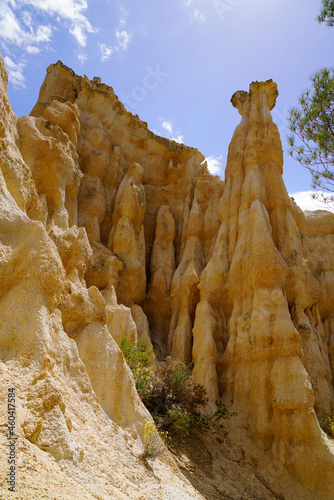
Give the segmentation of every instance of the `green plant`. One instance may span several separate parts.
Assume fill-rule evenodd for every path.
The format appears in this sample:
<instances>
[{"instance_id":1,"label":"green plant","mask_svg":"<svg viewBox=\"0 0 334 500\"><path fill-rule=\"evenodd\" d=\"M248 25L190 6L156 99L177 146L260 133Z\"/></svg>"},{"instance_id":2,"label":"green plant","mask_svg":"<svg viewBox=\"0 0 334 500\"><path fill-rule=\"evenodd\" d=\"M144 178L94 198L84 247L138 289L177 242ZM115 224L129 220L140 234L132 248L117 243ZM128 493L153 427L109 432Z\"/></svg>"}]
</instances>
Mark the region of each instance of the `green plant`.
<instances>
[{"instance_id":1,"label":"green plant","mask_svg":"<svg viewBox=\"0 0 334 500\"><path fill-rule=\"evenodd\" d=\"M142 400L149 395L150 391L149 386L154 367L152 364L153 359L153 355L149 353L140 338L137 342L129 343L124 335L122 338L120 347L127 363L131 370L134 376L137 391Z\"/></svg>"},{"instance_id":2,"label":"green plant","mask_svg":"<svg viewBox=\"0 0 334 500\"><path fill-rule=\"evenodd\" d=\"M150 382L151 391L147 399L145 399L144 403L152 413L166 414L168 409L172 409L178 406L185 408L191 411L195 411L200 407L206 405L207 401L206 392L204 388L193 381L190 370L181 362L175 362L169 358L165 361L157 364L151 378L151 384Z\"/></svg>"},{"instance_id":3,"label":"green plant","mask_svg":"<svg viewBox=\"0 0 334 500\"><path fill-rule=\"evenodd\" d=\"M193 430L197 429L201 431L207 432L215 426L217 425L221 428L225 428L221 421L229 419L238 414L235 412L230 413L228 407L221 401L215 401L216 409L215 413L211 414L201 414L197 412L190 411L182 413L182 411L176 410L170 411L168 416L170 420L167 425L177 434L179 434L183 437Z\"/></svg>"},{"instance_id":4,"label":"green plant","mask_svg":"<svg viewBox=\"0 0 334 500\"><path fill-rule=\"evenodd\" d=\"M161 452L165 446L169 438L168 432L158 432L155 425L154 421L148 421L147 419L143 425L143 436L144 452L143 456L145 457L153 458L157 456Z\"/></svg>"},{"instance_id":5,"label":"green plant","mask_svg":"<svg viewBox=\"0 0 334 500\"><path fill-rule=\"evenodd\" d=\"M171 436L176 437L183 438L194 430L207 431L218 423L222 427L221 420L230 418L235 415L229 413L227 406L220 401L216 402L216 412L210 415L202 414L208 402L205 388L199 384L195 383L191 376L191 371L181 362L176 363L169 359L167 361L159 363L152 375L149 395L144 399L144 403L148 408L157 424L159 430L169 431Z\"/></svg>"},{"instance_id":6,"label":"green plant","mask_svg":"<svg viewBox=\"0 0 334 500\"><path fill-rule=\"evenodd\" d=\"M288 137L290 155L294 158L304 167L310 171L312 178L312 187L317 190L312 197L330 205L334 203L334 196L326 193L334 193L334 92L334 68L322 68L311 76L312 88L304 91L299 98L299 107L292 107L289 112L289 128L293 134ZM330 27L334 26L334 0L322 0L320 12L316 22L323 23Z\"/></svg>"},{"instance_id":7,"label":"green plant","mask_svg":"<svg viewBox=\"0 0 334 500\"><path fill-rule=\"evenodd\" d=\"M334 191L334 80L334 68L323 68L315 73L311 78L312 84L311 90L307 89L299 98L300 107L295 107L290 110L289 123L289 127L293 134L287 138L290 146L289 153L304 167L310 171L312 178L312 188L326 191L330 193ZM332 203L334 199L333 195L324 194L320 196L321 201ZM319 199L319 196L315 192L314 197ZM296 137L299 142L296 142Z\"/></svg>"},{"instance_id":8,"label":"green plant","mask_svg":"<svg viewBox=\"0 0 334 500\"><path fill-rule=\"evenodd\" d=\"M330 436L333 438L334 438L334 413L333 411L332 415L328 414L320 418L320 421L322 425L323 430Z\"/></svg>"},{"instance_id":9,"label":"green plant","mask_svg":"<svg viewBox=\"0 0 334 500\"><path fill-rule=\"evenodd\" d=\"M121 342L121 349L129 366L133 373L138 393L144 404L153 416L158 431L152 422L146 421L143 432L144 438L145 456L152 456L157 445L159 433L165 443L169 434L174 437L183 438L194 430L207 431L217 425L223 429L222 420L228 419L236 414L230 413L228 407L220 401L216 401L216 411L210 415L204 414L208 400L204 386L195 383L191 376L191 371L184 363L172 361L169 357L166 361L152 365L152 357L140 340L136 343L128 343L124 336Z\"/></svg>"},{"instance_id":10,"label":"green plant","mask_svg":"<svg viewBox=\"0 0 334 500\"><path fill-rule=\"evenodd\" d=\"M174 367L174 369L171 374L171 383L172 387L176 390L177 393L180 393L184 391L186 383L186 381L190 379L191 375L191 371L181 362L178 362Z\"/></svg>"},{"instance_id":11,"label":"green plant","mask_svg":"<svg viewBox=\"0 0 334 500\"><path fill-rule=\"evenodd\" d=\"M177 408L168 409L165 415L160 415L162 414L156 416L159 428L168 429L172 436L177 437L184 437L189 434L191 428L193 428L194 420L194 414L185 410L184 408L179 408L175 407Z\"/></svg>"},{"instance_id":12,"label":"green plant","mask_svg":"<svg viewBox=\"0 0 334 500\"><path fill-rule=\"evenodd\" d=\"M334 0L322 0L322 3L320 12L317 18L317 22L321 23L325 22L327 26L331 27L334 26Z\"/></svg>"}]
</instances>

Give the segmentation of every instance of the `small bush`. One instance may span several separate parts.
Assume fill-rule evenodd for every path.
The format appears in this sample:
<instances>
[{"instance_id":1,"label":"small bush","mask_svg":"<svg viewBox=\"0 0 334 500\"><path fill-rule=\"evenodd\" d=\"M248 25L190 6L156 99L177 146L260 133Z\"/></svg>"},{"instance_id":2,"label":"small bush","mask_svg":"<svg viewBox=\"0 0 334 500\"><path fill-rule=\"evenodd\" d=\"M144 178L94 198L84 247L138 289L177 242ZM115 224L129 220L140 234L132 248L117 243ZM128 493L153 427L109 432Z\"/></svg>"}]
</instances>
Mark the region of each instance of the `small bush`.
<instances>
[{"instance_id":1,"label":"small bush","mask_svg":"<svg viewBox=\"0 0 334 500\"><path fill-rule=\"evenodd\" d=\"M146 421L143 425L143 433L144 453L144 457L155 458L164 448L169 438L168 436L168 432L158 432L155 425L154 421Z\"/></svg>"},{"instance_id":2,"label":"small bush","mask_svg":"<svg viewBox=\"0 0 334 500\"><path fill-rule=\"evenodd\" d=\"M214 414L210 415L202 415L201 412L209 402L204 387L195 383L191 376L190 370L181 362L176 362L169 359L167 361L158 363L156 368L152 375L150 383L150 389L143 401L145 405L151 413L159 429L169 432L171 436L182 438L195 429L203 431L207 431L216 424L223 428L221 421L229 418L236 413L230 414L226 405L220 401L216 402L216 410Z\"/></svg>"},{"instance_id":3,"label":"small bush","mask_svg":"<svg viewBox=\"0 0 334 500\"><path fill-rule=\"evenodd\" d=\"M120 347L122 351L126 361L134 376L137 391L142 400L149 394L149 386L154 367L150 364L152 363L153 355L149 353L140 338L136 343L128 343L126 337L123 336Z\"/></svg>"},{"instance_id":4,"label":"small bush","mask_svg":"<svg viewBox=\"0 0 334 500\"><path fill-rule=\"evenodd\" d=\"M182 362L176 362L169 359L168 360L157 364L151 376L150 385L150 390L147 398L145 398L144 403L150 411L164 414L170 408L180 405L189 411L196 411L201 407L205 406L208 401L204 387L194 382L191 376L191 373Z\"/></svg>"},{"instance_id":5,"label":"small bush","mask_svg":"<svg viewBox=\"0 0 334 500\"><path fill-rule=\"evenodd\" d=\"M140 340L137 344L128 344L123 336L121 347L126 360L134 375L138 392L144 404L150 412L162 437L169 432L171 436L180 438L184 437L194 430L207 431L216 425L223 429L222 420L228 419L236 414L230 413L228 407L220 401L216 401L216 412L210 415L202 415L201 412L209 402L204 387L195 383L191 376L191 371L181 362L175 362L170 359L157 363L154 367L150 365L152 359ZM147 422L145 432L147 443L145 454L149 457L151 452L156 446L155 436L156 428Z\"/></svg>"},{"instance_id":6,"label":"small bush","mask_svg":"<svg viewBox=\"0 0 334 500\"><path fill-rule=\"evenodd\" d=\"M332 415L326 415L320 418L323 430L330 436L333 438L334 438L334 413L333 411Z\"/></svg>"}]
</instances>

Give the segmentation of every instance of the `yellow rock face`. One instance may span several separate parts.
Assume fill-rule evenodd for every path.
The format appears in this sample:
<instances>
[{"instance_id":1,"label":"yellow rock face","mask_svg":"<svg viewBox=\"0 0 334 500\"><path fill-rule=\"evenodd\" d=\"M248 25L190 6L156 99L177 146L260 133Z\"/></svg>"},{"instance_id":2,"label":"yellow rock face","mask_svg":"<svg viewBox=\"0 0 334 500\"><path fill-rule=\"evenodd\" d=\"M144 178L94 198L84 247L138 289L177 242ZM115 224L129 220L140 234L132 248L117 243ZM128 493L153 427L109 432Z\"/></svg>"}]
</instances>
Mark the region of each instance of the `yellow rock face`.
<instances>
[{"instance_id":1,"label":"yellow rock face","mask_svg":"<svg viewBox=\"0 0 334 500\"><path fill-rule=\"evenodd\" d=\"M332 482L326 477L332 474L334 464L329 442L319 428L317 417L333 411L333 392L331 362L331 340L333 320L333 274L334 222L328 223L325 233L321 222L316 235L314 227L289 198L282 181L282 150L278 131L270 116L277 94L276 86L272 81L252 83L249 93L238 92L230 99L243 118L234 134L229 150L224 191L220 201L219 211L221 223L214 250L200 278L200 301L197 307L193 331L193 343L194 379L206 387L212 401L220 396L239 413L229 436L230 441L263 462L259 468L267 471L265 476L270 477L268 464L278 467L287 482L286 474L291 474L313 495L298 493L298 488L289 486L284 494L286 498L325 498L332 495ZM326 250L323 245L325 265L320 264L320 254L314 249L322 238L326 239ZM280 492L276 476L272 474L270 481L275 491ZM250 438L263 455L246 445ZM319 216L319 223L331 214L325 212ZM315 269L321 267L321 275Z\"/></svg>"},{"instance_id":2,"label":"yellow rock face","mask_svg":"<svg viewBox=\"0 0 334 500\"><path fill-rule=\"evenodd\" d=\"M57 498L57 476L72 486L68 498L140 498L143 481L154 498L173 498L160 492L174 487L175 498L204 498L182 475L166 451L151 475L140 460L142 424L151 418L139 399L132 375L119 348L123 336L131 343L139 340L160 359L169 355L192 366L194 379L207 389L209 412L219 398L239 414L227 426L229 452L255 471L279 499L334 499L334 458L332 442L320 428L318 419L333 411L334 329L334 224L327 211L304 215L289 197L282 180L283 154L278 130L270 115L278 94L275 82L253 82L248 92L238 90L230 100L242 117L231 140L224 181L209 174L203 156L195 149L161 138L149 131L146 124L126 110L109 86L79 76L59 62L49 67L36 104L30 116L17 119L9 105L6 90L7 75L1 59L0 182L1 357L0 370L4 388L15 385L19 400L18 440L28 457L36 450L37 467L51 478L52 493ZM1 470L7 467L2 457Z\"/></svg>"}]
</instances>

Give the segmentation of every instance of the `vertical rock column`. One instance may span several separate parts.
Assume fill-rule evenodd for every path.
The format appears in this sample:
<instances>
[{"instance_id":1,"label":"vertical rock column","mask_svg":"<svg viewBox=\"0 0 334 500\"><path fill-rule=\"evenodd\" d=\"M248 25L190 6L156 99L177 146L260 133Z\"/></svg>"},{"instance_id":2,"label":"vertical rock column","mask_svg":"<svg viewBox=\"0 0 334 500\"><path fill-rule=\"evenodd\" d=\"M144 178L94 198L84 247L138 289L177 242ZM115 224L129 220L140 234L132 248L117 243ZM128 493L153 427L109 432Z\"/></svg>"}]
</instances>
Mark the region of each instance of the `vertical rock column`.
<instances>
[{"instance_id":1,"label":"vertical rock column","mask_svg":"<svg viewBox=\"0 0 334 500\"><path fill-rule=\"evenodd\" d=\"M197 200L197 194L195 189L194 199L192 203L187 226L182 246L180 262L173 277L171 288L172 315L170 325L168 343L168 347L171 352L174 359L190 364L192 355L192 328L195 309L199 299L199 294L198 287L200 274L203 268L203 249L201 240L203 223L203 216L201 208Z\"/></svg>"},{"instance_id":2,"label":"vertical rock column","mask_svg":"<svg viewBox=\"0 0 334 500\"><path fill-rule=\"evenodd\" d=\"M112 224L112 228L109 237L108 246L123 263L124 267L120 274L119 284L117 290L118 301L128 306L133 304L142 302L145 298L146 290L145 249L144 228L143 224L146 206L145 199L145 192L142 184L143 168L135 162L129 169L121 183L116 196Z\"/></svg>"},{"instance_id":3,"label":"vertical rock column","mask_svg":"<svg viewBox=\"0 0 334 500\"><path fill-rule=\"evenodd\" d=\"M299 289L290 290L291 271L286 256L297 246L298 253L297 225L293 219L291 204L281 177L283 161L282 149L277 126L272 122L270 111L274 106L278 94L276 84L271 81L251 83L250 93L238 91L230 100L243 117L233 136L229 150L226 172L226 183L220 205L221 225L212 257L202 274L200 282L201 300L197 308L194 329L193 355L195 380L205 386L212 401L220 394L238 413L237 426L230 436L232 441L254 456L255 447L249 447L250 438L264 451L271 450L271 458L278 467L284 465L308 489L316 489L314 478L321 467L306 451L307 444L320 438L321 433L314 410L315 401L310 378L304 366L301 338L292 321L287 296L296 301ZM309 272L306 268L301 275L306 283L314 284ZM223 326L226 318L226 329L217 329L217 317ZM303 295L303 301L312 300L310 292ZM225 338L227 342L223 355L220 348ZM311 468L313 481L309 480Z\"/></svg>"},{"instance_id":4,"label":"vertical rock column","mask_svg":"<svg viewBox=\"0 0 334 500\"><path fill-rule=\"evenodd\" d=\"M170 211L168 206L162 205L158 211L156 219L155 237L150 264L151 279L148 294L144 304L144 309L150 323L154 325L154 329L153 334L155 343L160 346L161 350L165 352L166 348L171 312L170 288L175 268L175 250L174 246L175 232L175 223L174 218Z\"/></svg>"}]
</instances>

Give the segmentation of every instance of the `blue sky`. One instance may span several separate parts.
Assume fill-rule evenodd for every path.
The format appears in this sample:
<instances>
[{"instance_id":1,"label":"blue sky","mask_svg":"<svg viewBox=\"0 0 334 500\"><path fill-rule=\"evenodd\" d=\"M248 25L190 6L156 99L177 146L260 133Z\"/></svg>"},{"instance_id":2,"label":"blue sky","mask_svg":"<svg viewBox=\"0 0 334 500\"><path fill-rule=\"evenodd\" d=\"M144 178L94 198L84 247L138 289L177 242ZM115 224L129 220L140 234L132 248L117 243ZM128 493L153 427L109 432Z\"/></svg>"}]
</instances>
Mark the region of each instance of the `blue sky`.
<instances>
[{"instance_id":1,"label":"blue sky","mask_svg":"<svg viewBox=\"0 0 334 500\"><path fill-rule=\"evenodd\" d=\"M320 0L124 0L118 2L110 0L0 0L0 42L10 79L8 91L11 103L18 117L29 113L37 99L40 86L44 78L46 67L59 59L80 75L97 76L112 87L129 111L140 116L152 130L159 134L197 148L208 158L211 171L224 177L228 145L240 115L229 102L235 90L247 90L251 81L273 79L278 85L279 95L273 117L280 130L284 150L287 150L287 116L289 108L297 104L297 97L309 84L309 76L320 67L333 66L334 30L314 21L320 9ZM310 173L285 154L284 179L289 193L309 191L311 182ZM307 194L296 197L303 209Z\"/></svg>"}]
</instances>

